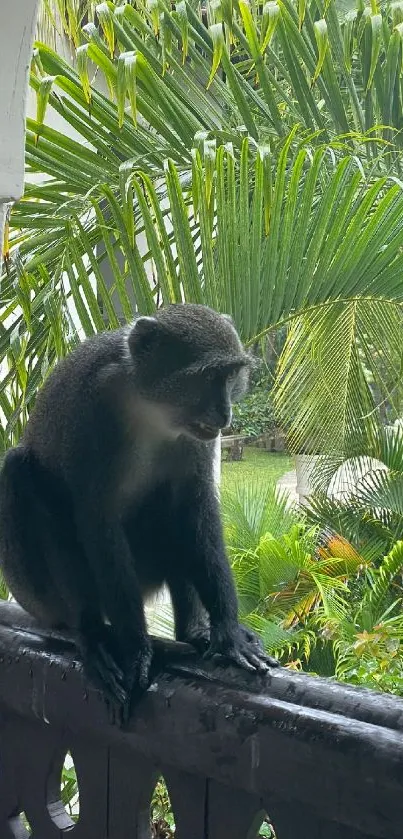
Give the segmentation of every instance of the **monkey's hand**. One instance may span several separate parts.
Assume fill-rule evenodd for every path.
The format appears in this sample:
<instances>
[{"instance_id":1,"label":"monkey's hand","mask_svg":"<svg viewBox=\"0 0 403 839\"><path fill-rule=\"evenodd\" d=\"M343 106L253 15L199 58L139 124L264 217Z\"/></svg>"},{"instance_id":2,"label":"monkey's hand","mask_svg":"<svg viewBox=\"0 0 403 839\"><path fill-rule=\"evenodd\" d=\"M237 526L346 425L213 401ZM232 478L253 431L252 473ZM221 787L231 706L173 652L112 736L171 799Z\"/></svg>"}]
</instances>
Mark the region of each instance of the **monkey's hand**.
<instances>
[{"instance_id":1,"label":"monkey's hand","mask_svg":"<svg viewBox=\"0 0 403 839\"><path fill-rule=\"evenodd\" d=\"M110 704L117 707L122 706L127 700L127 694L123 684L124 678L122 670L119 667L107 641L109 640L105 630L105 637L98 638L85 636L79 636L77 640L77 644L81 652L83 661L84 671L89 681L102 692Z\"/></svg>"},{"instance_id":2,"label":"monkey's hand","mask_svg":"<svg viewBox=\"0 0 403 839\"><path fill-rule=\"evenodd\" d=\"M206 658L221 656L243 668L252 671L266 672L270 666L279 666L279 662L270 656L266 655L262 643L258 637L253 631L242 625L237 625L229 630L225 627L212 627L210 646L205 655Z\"/></svg>"},{"instance_id":3,"label":"monkey's hand","mask_svg":"<svg viewBox=\"0 0 403 839\"><path fill-rule=\"evenodd\" d=\"M152 644L148 636L140 636L139 638L131 639L130 648L125 649L123 656L124 685L127 692L127 699L121 710L120 720L122 725L127 725L130 720L131 714L136 702L144 691L149 687L150 681L150 670L153 654Z\"/></svg>"},{"instance_id":4,"label":"monkey's hand","mask_svg":"<svg viewBox=\"0 0 403 839\"><path fill-rule=\"evenodd\" d=\"M280 663L277 659L267 654L266 653L262 642L258 635L252 630L240 623L239 629L250 646L250 648L254 649L257 655L264 658L263 659L269 667L279 667Z\"/></svg>"}]
</instances>

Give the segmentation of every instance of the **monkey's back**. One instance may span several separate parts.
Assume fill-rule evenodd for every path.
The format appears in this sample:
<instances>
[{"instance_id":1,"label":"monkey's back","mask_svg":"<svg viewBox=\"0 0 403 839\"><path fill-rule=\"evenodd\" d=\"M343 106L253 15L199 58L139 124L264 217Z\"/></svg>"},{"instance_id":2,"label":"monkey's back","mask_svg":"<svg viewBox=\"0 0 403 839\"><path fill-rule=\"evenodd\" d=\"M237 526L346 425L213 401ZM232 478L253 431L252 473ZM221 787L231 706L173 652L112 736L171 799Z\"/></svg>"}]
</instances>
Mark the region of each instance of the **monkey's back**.
<instances>
[{"instance_id":1,"label":"monkey's back","mask_svg":"<svg viewBox=\"0 0 403 839\"><path fill-rule=\"evenodd\" d=\"M63 470L66 460L71 458L73 446L85 445L82 433L89 434L91 427L91 420L94 421L102 391L101 379L103 372L115 364L121 367L124 353L124 328L107 333L102 333L85 340L67 356L58 362L39 392L21 441L38 459L43 465L49 467L53 472Z\"/></svg>"}]
</instances>

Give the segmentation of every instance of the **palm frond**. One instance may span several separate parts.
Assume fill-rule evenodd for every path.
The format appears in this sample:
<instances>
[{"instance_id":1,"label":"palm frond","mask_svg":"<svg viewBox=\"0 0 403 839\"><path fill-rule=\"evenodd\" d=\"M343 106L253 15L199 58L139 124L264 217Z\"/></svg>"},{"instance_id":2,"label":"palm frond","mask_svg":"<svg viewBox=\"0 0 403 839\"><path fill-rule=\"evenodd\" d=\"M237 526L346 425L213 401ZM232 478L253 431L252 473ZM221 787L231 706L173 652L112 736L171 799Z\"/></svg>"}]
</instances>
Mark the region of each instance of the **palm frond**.
<instances>
[{"instance_id":1,"label":"palm frond","mask_svg":"<svg viewBox=\"0 0 403 839\"><path fill-rule=\"evenodd\" d=\"M275 654L281 656L290 652L304 643L306 643L308 633L303 633L300 631L287 629L275 622L268 619L257 613L252 612L244 618L244 622L252 629L258 633L268 653ZM313 644L312 638L310 643Z\"/></svg>"},{"instance_id":2,"label":"palm frond","mask_svg":"<svg viewBox=\"0 0 403 839\"><path fill-rule=\"evenodd\" d=\"M277 538L289 531L299 516L293 508L288 506L288 498L265 480L260 479L237 484L231 489L223 489L221 500L221 506L227 541L231 555L235 556L239 552L255 551L261 540L268 533Z\"/></svg>"},{"instance_id":3,"label":"palm frond","mask_svg":"<svg viewBox=\"0 0 403 839\"><path fill-rule=\"evenodd\" d=\"M222 6L210 1L199 12L190 1L173 10L162 1L137 8L132 0L126 4L97 4L89 0L44 0L41 34L50 37L55 23L75 47L91 49L91 59L109 77L116 52L139 51L150 61L159 77L167 76L167 85L176 84L186 98L184 82L192 86L193 103L209 81L212 91L219 84L222 100L228 107L227 124L245 125L254 138L262 131L283 136L291 122L299 121L310 130L351 135L351 142L366 131L366 139L357 139L356 147L367 146L367 155L375 159L385 144L401 144L399 116L401 108L401 91L397 82L402 46L401 20L394 4L371 15L360 9L349 9L346 15L340 0L322 4L297 6L292 0L262 8L244 3ZM119 85L116 78L108 81L122 103L129 92L122 73ZM225 85L221 78L223 71L228 79ZM85 15L90 22L82 27ZM85 66L80 51L80 65Z\"/></svg>"},{"instance_id":4,"label":"palm frond","mask_svg":"<svg viewBox=\"0 0 403 839\"><path fill-rule=\"evenodd\" d=\"M398 412L399 394L397 368L400 344L403 201L401 182L389 172L400 165L394 153L401 136L394 134L401 95L396 75L401 53L400 25L394 11L381 12L386 39L373 51L362 12L340 24L334 0L317 11L306 7L300 17L291 0L262 10L237 3L223 11L208 3L207 21L185 0L173 11L162 2L143 6L103 4L82 3L47 0L49 9L57 10L65 32L78 46L76 70L45 44L36 45L31 83L37 95L37 119L28 121L26 149L27 189L11 216L13 263L2 281L0 360L4 372L1 409L5 418L2 445L17 441L38 388L56 360L81 337L130 319L136 311L150 312L163 303L178 300L202 301L230 313L247 343L304 311L317 330L332 335L298 380L284 359L279 381L285 415L293 401L286 391L302 400L293 422L296 445L317 436L316 446L346 451L346 436L357 445L372 431L374 399L363 371L369 364L376 385L383 382L385 361L391 372L388 393ZM74 130L74 138L45 124L49 106ZM312 401L301 406L307 392L317 399L325 420L317 431ZM340 400L323 393L322 371L333 377ZM382 330L371 332L372 310L382 300ZM298 326L291 328L289 346L297 353ZM78 31L80 14L89 10L91 19ZM63 336L57 322L67 325Z\"/></svg>"},{"instance_id":5,"label":"palm frond","mask_svg":"<svg viewBox=\"0 0 403 839\"><path fill-rule=\"evenodd\" d=\"M389 514L393 517L401 518L403 524L403 473L393 473L378 469L374 469L361 480L357 485L355 491L355 497L358 503L367 507L368 511L372 513L387 525L389 520Z\"/></svg>"},{"instance_id":6,"label":"palm frond","mask_svg":"<svg viewBox=\"0 0 403 839\"><path fill-rule=\"evenodd\" d=\"M380 450L389 443L381 431L383 416L382 403L393 401L394 394L399 388L401 363L403 351L402 313L399 307L386 302L356 300L346 304L337 304L306 314L292 324L280 361L274 394L276 411L288 431L289 443L294 450L326 454L316 468L316 484L324 484L348 456L351 471L355 467L354 457L363 453L375 452L375 438L380 442ZM371 389L371 378L377 380L377 400ZM372 353L363 354L362 346L375 348Z\"/></svg>"},{"instance_id":7,"label":"palm frond","mask_svg":"<svg viewBox=\"0 0 403 839\"><path fill-rule=\"evenodd\" d=\"M388 552L393 543L403 537L403 508L402 504L403 492L403 435L401 426L397 425L393 427L379 427L367 447L363 448L361 456L354 459L341 462L332 460L326 464L320 463L316 473L317 484L331 493L338 487L340 497L328 496L327 492L317 492L311 497L309 507L306 512L307 520L314 525L340 534L350 540L368 560L373 560ZM343 491L340 493L340 472L343 478Z\"/></svg>"},{"instance_id":8,"label":"palm frond","mask_svg":"<svg viewBox=\"0 0 403 839\"><path fill-rule=\"evenodd\" d=\"M376 573L374 583L364 600L360 611L363 615L366 611L370 612L373 623L380 621L384 618L385 605L390 594L392 584L396 577L402 574L403 566L403 541L398 541L393 547L391 551L384 557Z\"/></svg>"},{"instance_id":9,"label":"palm frond","mask_svg":"<svg viewBox=\"0 0 403 839\"><path fill-rule=\"evenodd\" d=\"M372 562L379 558L389 547L393 538L389 527L374 517L370 515L368 509L359 505L350 495L342 500L329 497L323 493L316 493L309 498L309 507L306 512L307 518L310 523L320 529L324 529L325 533L332 533L340 535L353 544L362 555L366 562Z\"/></svg>"},{"instance_id":10,"label":"palm frond","mask_svg":"<svg viewBox=\"0 0 403 839\"><path fill-rule=\"evenodd\" d=\"M11 371L15 390L22 393L12 410L18 414L20 403L27 409L31 365L46 352L55 358L67 347L56 345L43 317L44 301L57 300L64 320L75 320L84 336L116 324L116 316L109 294L117 292L125 319L137 309L150 314L158 304L180 299L202 301L232 314L244 339L250 340L271 324L309 306L319 307L330 296L352 293L371 294L375 281L381 289L385 270L394 276L403 257L396 240L403 219L403 196L395 185L390 187L377 205L377 190L368 189L365 218L360 205L350 204L350 219L341 239L332 243L334 259L323 274L320 256L329 250L328 237L327 194L312 196L312 176L319 189L318 175L331 189L340 179L340 165L344 173L353 164L349 160L329 169L317 153L301 167L301 155L293 161L287 140L274 171L267 167L265 149L254 152L246 139L243 144L244 151L239 162L227 148L219 147L214 168L197 152L194 161L193 186L190 190L172 159L166 166L164 176L159 179L168 209L159 209L154 189L146 173L133 167L128 177L127 167L118 167L114 187L104 182L85 190L79 215L75 210L66 218L70 182L62 186L59 180L66 155L55 147L59 162L58 183L66 199L63 205L55 197L45 202L54 226L43 232L43 217L40 186L28 188L35 196L32 223L19 247L20 259L3 283L4 319L6 325L0 343L0 358L5 362L11 351ZM353 393L359 393L369 410L371 402L351 341L337 379L344 393L344 412L337 408L341 434L349 430L362 439L361 426L353 411ZM396 249L388 252L391 264L375 276L359 266L363 251L357 248L357 222L362 231L371 230L375 247L374 217L383 225L388 215L388 236L395 228ZM242 161L244 176L251 185L251 215L245 218L246 228L240 225L237 209L241 204L239 165ZM285 370L279 386L303 398L303 387L312 384L312 375L301 376L299 384L290 372ZM355 271L351 288L347 289L342 253L354 252ZM356 304L351 303L345 316L341 303L337 326L341 338L347 319L351 332ZM265 229L267 190L272 178L274 186L269 228ZM207 185L212 173L217 192L215 209L207 204ZM312 430L312 410L300 407L301 428ZM27 225L23 200L15 211L13 223ZM279 230L292 229L296 224L299 232L289 248L289 237L279 237ZM26 349L23 365L16 355L15 336ZM106 285L102 270L108 261L112 284ZM22 309L21 290L22 275L28 285ZM320 442L326 444L330 425L325 423ZM325 363L331 371L333 355L325 349ZM296 204L290 182L301 192L301 200ZM146 235L146 252L141 252L139 237ZM315 231L316 252L312 252L311 226ZM146 195L138 201L142 183L146 184ZM401 295L400 285L393 292L393 282L388 293ZM245 275L238 270L241 252ZM308 213L312 221L309 227L304 224ZM342 383L348 366L347 387ZM326 306L320 320L328 318ZM74 341L78 330L72 329L71 337ZM76 164L81 152L75 148ZM39 141L36 154L42 149Z\"/></svg>"}]
</instances>

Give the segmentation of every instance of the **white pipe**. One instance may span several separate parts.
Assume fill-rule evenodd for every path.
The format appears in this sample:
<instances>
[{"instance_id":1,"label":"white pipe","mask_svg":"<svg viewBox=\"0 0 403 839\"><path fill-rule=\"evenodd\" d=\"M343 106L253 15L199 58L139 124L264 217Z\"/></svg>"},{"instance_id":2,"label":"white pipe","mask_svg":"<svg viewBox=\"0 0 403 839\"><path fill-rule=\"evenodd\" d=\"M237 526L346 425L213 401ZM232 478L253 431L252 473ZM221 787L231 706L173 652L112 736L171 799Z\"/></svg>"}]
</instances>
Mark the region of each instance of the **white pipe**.
<instances>
[{"instance_id":1,"label":"white pipe","mask_svg":"<svg viewBox=\"0 0 403 839\"><path fill-rule=\"evenodd\" d=\"M0 29L0 185L0 270L1 272L2 252L7 205L16 201L22 196L24 188L25 120L28 86L28 77L32 54L39 0L13 0L3 9L2 22Z\"/></svg>"},{"instance_id":2,"label":"white pipe","mask_svg":"<svg viewBox=\"0 0 403 839\"><path fill-rule=\"evenodd\" d=\"M213 470L213 476L215 491L218 497L220 493L221 475L221 435L220 433L215 442L214 447Z\"/></svg>"}]
</instances>

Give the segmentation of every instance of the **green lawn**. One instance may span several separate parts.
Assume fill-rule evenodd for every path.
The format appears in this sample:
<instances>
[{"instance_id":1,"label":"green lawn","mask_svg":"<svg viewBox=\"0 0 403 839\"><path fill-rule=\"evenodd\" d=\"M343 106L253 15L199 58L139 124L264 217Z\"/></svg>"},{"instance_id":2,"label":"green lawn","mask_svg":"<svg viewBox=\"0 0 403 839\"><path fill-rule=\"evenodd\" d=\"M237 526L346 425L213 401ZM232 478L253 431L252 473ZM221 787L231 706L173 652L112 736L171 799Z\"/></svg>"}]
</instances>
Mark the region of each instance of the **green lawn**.
<instances>
[{"instance_id":1,"label":"green lawn","mask_svg":"<svg viewBox=\"0 0 403 839\"><path fill-rule=\"evenodd\" d=\"M222 486L229 489L237 483L255 479L260 479L264 477L269 482L275 483L282 475L293 468L293 460L289 455L277 453L270 453L263 450L251 447L245 447L242 461L238 462L222 462Z\"/></svg>"}]
</instances>

